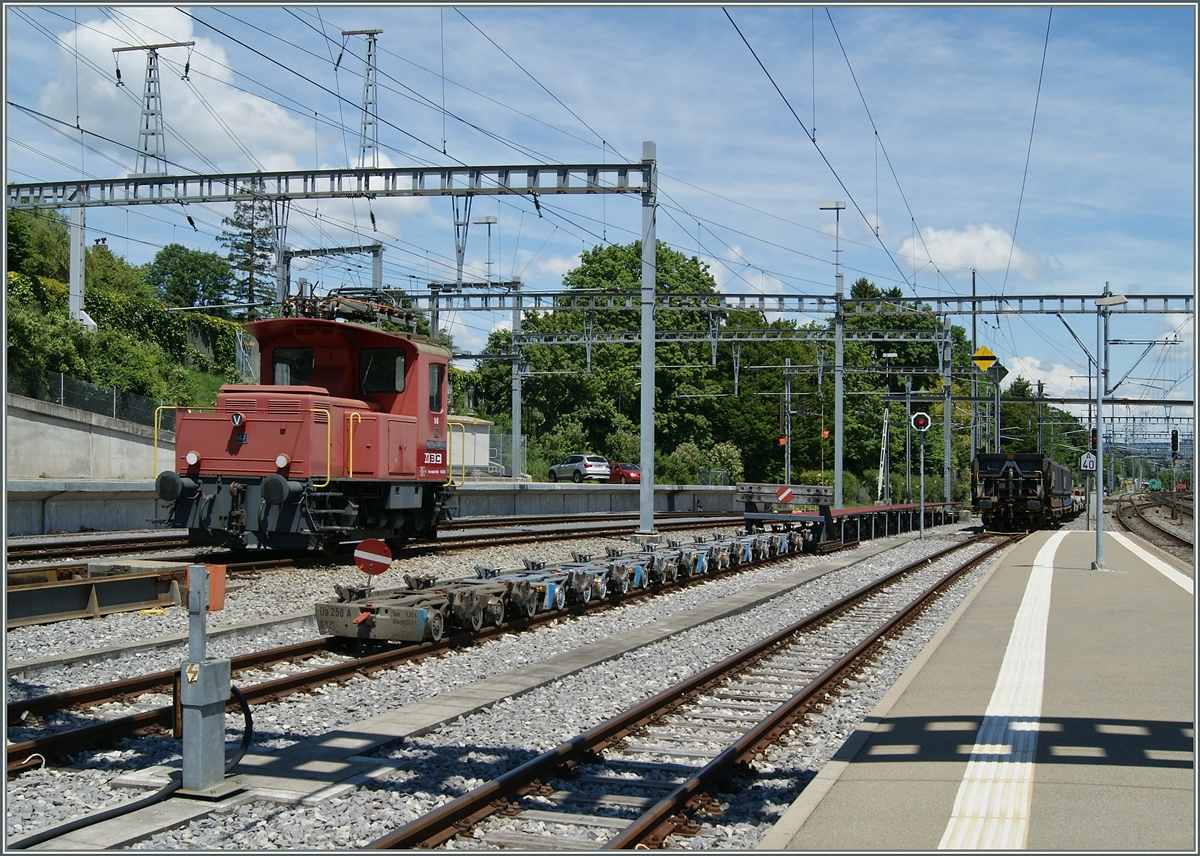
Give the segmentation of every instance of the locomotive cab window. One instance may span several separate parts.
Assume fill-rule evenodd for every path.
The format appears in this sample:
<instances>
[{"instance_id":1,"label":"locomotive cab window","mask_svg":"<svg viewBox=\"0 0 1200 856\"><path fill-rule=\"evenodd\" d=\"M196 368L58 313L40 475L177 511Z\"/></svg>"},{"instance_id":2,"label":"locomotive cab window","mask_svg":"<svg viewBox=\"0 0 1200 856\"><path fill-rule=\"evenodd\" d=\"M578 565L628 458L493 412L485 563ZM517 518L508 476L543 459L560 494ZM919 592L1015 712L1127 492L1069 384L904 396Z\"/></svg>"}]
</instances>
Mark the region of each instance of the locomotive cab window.
<instances>
[{"instance_id":1,"label":"locomotive cab window","mask_svg":"<svg viewBox=\"0 0 1200 856\"><path fill-rule=\"evenodd\" d=\"M273 384L278 385L303 385L308 383L314 364L314 352L312 348L276 348L273 353Z\"/></svg>"},{"instance_id":2,"label":"locomotive cab window","mask_svg":"<svg viewBox=\"0 0 1200 856\"><path fill-rule=\"evenodd\" d=\"M429 409L431 413L439 413L442 409L442 391L445 368L442 364L431 364L429 378Z\"/></svg>"},{"instance_id":3,"label":"locomotive cab window","mask_svg":"<svg viewBox=\"0 0 1200 856\"><path fill-rule=\"evenodd\" d=\"M364 393L390 393L403 392L405 388L405 353L403 349L371 348L362 350L359 355L359 375L360 385Z\"/></svg>"}]
</instances>

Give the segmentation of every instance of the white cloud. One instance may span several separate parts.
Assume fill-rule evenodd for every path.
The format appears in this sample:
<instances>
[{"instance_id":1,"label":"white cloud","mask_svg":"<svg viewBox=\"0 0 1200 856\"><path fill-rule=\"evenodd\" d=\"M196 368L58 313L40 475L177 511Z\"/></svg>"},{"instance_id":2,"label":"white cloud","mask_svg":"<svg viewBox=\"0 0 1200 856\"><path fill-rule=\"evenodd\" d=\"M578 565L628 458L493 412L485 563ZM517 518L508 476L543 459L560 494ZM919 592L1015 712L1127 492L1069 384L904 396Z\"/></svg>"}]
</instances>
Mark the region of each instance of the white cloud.
<instances>
[{"instance_id":1,"label":"white cloud","mask_svg":"<svg viewBox=\"0 0 1200 856\"><path fill-rule=\"evenodd\" d=\"M1003 272L1009 268L1011 255L1011 273L1030 281L1036 280L1040 270L1046 266L1042 260L1014 245L1011 235L1003 229L985 223L978 226L971 224L961 231L951 229L943 230L927 227L920 231L921 239L907 238L896 253L904 269L910 269L914 261L918 267L931 261L949 274L956 274L973 268L981 272Z\"/></svg>"},{"instance_id":2,"label":"white cloud","mask_svg":"<svg viewBox=\"0 0 1200 856\"><path fill-rule=\"evenodd\" d=\"M581 254L576 254L570 257L557 256L535 262L530 268L535 276L553 278L560 280L568 272L579 266L581 259Z\"/></svg>"}]
</instances>

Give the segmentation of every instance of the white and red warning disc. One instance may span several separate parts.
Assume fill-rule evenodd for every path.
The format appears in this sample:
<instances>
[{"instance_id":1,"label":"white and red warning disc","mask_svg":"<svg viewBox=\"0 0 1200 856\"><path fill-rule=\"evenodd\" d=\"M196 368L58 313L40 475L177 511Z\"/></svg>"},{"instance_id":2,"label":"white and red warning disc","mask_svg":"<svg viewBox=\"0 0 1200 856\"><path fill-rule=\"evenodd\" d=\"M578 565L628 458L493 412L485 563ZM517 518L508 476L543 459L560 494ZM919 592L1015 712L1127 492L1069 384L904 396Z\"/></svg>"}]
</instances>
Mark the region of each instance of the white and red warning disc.
<instances>
[{"instance_id":1,"label":"white and red warning disc","mask_svg":"<svg viewBox=\"0 0 1200 856\"><path fill-rule=\"evenodd\" d=\"M390 567L392 556L389 548L383 541L376 539L369 539L362 541L354 550L354 561L359 568L369 575L378 575L383 573Z\"/></svg>"},{"instance_id":2,"label":"white and red warning disc","mask_svg":"<svg viewBox=\"0 0 1200 856\"><path fill-rule=\"evenodd\" d=\"M782 486L777 491L777 497L780 503L789 503L793 497L793 492L790 486Z\"/></svg>"}]
</instances>

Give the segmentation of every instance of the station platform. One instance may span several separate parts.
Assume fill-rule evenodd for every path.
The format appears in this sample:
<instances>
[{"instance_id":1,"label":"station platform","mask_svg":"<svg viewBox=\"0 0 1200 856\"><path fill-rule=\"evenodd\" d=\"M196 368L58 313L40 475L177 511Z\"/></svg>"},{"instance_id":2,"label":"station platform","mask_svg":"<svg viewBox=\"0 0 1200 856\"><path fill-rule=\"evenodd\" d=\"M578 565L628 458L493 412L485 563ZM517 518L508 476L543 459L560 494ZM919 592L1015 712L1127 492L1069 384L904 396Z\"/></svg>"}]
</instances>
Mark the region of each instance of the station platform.
<instances>
[{"instance_id":1,"label":"station platform","mask_svg":"<svg viewBox=\"0 0 1200 856\"><path fill-rule=\"evenodd\" d=\"M1128 850L1196 851L1195 731L1196 691L1194 569L1134 537L1105 531L1103 570L1093 569L1095 532L1037 532L1007 552L759 845L764 850L860 851L1006 849L1097 851Z\"/></svg>"}]
</instances>

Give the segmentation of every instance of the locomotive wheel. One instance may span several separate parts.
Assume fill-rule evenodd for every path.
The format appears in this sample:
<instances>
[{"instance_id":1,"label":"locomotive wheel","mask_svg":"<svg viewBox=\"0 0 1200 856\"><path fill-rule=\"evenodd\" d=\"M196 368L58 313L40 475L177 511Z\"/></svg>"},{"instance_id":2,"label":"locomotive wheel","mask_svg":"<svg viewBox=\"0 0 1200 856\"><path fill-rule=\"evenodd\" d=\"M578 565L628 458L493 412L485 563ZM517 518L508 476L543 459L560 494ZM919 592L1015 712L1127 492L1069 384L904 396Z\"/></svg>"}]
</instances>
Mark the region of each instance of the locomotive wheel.
<instances>
[{"instance_id":1,"label":"locomotive wheel","mask_svg":"<svg viewBox=\"0 0 1200 856\"><path fill-rule=\"evenodd\" d=\"M484 615L484 610L481 603L475 602L466 617L467 628L472 632L478 632L482 627Z\"/></svg>"},{"instance_id":2,"label":"locomotive wheel","mask_svg":"<svg viewBox=\"0 0 1200 856\"><path fill-rule=\"evenodd\" d=\"M393 553L400 551L405 547L409 540L408 536L399 536L385 539L386 544Z\"/></svg>"},{"instance_id":3,"label":"locomotive wheel","mask_svg":"<svg viewBox=\"0 0 1200 856\"><path fill-rule=\"evenodd\" d=\"M339 539L333 536L328 536L323 539L319 552L323 556L328 557L334 555L340 545Z\"/></svg>"},{"instance_id":4,"label":"locomotive wheel","mask_svg":"<svg viewBox=\"0 0 1200 856\"><path fill-rule=\"evenodd\" d=\"M582 483L583 479L583 475L580 471L576 471L573 475L573 481L578 484L578 483Z\"/></svg>"},{"instance_id":5,"label":"locomotive wheel","mask_svg":"<svg viewBox=\"0 0 1200 856\"><path fill-rule=\"evenodd\" d=\"M555 472L551 470L548 477L551 483L557 482L557 476Z\"/></svg>"},{"instance_id":6,"label":"locomotive wheel","mask_svg":"<svg viewBox=\"0 0 1200 856\"><path fill-rule=\"evenodd\" d=\"M487 617L492 626L499 627L503 624L505 608L503 602L496 598L487 605Z\"/></svg>"},{"instance_id":7,"label":"locomotive wheel","mask_svg":"<svg viewBox=\"0 0 1200 856\"><path fill-rule=\"evenodd\" d=\"M435 642L439 641L443 634L444 628L444 620L441 612L436 610L429 613L427 624L427 632L431 641Z\"/></svg>"}]
</instances>

